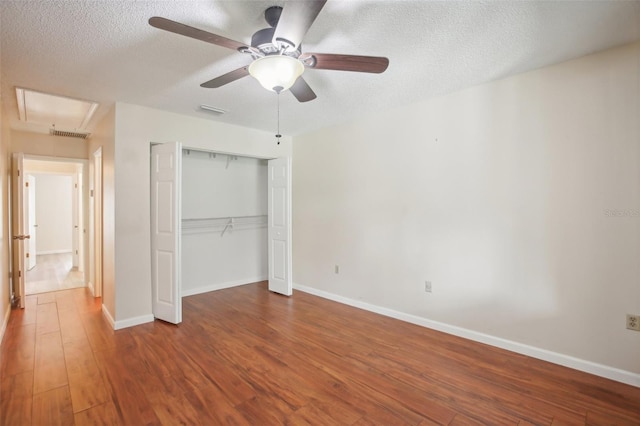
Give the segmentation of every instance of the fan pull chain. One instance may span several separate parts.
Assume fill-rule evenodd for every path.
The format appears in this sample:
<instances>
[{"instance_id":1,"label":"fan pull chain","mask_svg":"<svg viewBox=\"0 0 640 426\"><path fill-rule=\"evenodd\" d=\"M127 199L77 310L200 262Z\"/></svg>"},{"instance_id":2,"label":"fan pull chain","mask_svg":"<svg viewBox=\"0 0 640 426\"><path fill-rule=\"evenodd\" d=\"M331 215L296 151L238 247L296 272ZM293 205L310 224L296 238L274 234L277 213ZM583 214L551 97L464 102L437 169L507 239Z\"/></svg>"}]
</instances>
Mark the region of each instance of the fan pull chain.
<instances>
[{"instance_id":1,"label":"fan pull chain","mask_svg":"<svg viewBox=\"0 0 640 426\"><path fill-rule=\"evenodd\" d=\"M279 146L280 142L280 138L283 136L280 133L280 92L282 91L277 91L277 134L275 135L277 139L277 143Z\"/></svg>"}]
</instances>

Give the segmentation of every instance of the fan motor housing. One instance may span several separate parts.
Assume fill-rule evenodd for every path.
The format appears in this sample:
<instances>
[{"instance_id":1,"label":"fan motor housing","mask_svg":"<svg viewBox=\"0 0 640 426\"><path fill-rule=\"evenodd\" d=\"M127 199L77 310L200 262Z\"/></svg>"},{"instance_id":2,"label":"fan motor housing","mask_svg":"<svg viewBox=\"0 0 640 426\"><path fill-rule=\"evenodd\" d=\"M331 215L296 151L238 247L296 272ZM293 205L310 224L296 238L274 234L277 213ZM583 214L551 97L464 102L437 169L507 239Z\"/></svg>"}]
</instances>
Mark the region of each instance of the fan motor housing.
<instances>
[{"instance_id":1,"label":"fan motor housing","mask_svg":"<svg viewBox=\"0 0 640 426\"><path fill-rule=\"evenodd\" d=\"M276 29L272 27L260 30L253 34L251 41L251 46L261 51L264 55L268 55L276 53L279 53L279 48L273 44L273 36ZM300 45L294 50L290 49L286 49L283 54L297 58L301 53L302 46Z\"/></svg>"}]
</instances>

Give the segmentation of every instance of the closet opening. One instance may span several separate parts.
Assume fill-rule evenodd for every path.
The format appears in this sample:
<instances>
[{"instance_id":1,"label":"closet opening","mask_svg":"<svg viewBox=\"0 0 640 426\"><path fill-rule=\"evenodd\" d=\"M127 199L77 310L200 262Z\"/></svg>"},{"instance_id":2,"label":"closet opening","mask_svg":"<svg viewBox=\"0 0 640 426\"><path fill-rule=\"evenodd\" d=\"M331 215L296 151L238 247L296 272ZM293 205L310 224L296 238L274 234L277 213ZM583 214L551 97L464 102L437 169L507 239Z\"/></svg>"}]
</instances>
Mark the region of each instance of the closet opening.
<instances>
[{"instance_id":1,"label":"closet opening","mask_svg":"<svg viewBox=\"0 0 640 426\"><path fill-rule=\"evenodd\" d=\"M181 296L187 296L268 279L267 200L267 160L191 149L182 149L181 258Z\"/></svg>"},{"instance_id":2,"label":"closet opening","mask_svg":"<svg viewBox=\"0 0 640 426\"><path fill-rule=\"evenodd\" d=\"M175 324L182 322L181 297L267 280L269 290L289 297L292 293L291 212L291 161L289 157L267 159L229 153L222 153L181 147L180 143L151 144L151 252L152 306L154 317Z\"/></svg>"}]
</instances>

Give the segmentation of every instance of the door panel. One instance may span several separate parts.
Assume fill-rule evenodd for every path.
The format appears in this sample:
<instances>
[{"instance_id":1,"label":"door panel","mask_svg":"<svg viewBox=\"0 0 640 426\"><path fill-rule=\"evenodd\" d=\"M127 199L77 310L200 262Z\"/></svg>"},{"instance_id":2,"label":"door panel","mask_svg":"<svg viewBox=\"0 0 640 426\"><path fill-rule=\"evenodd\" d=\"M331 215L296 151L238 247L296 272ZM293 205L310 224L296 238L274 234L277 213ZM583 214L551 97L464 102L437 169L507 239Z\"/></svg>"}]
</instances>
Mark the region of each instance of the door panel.
<instances>
[{"instance_id":1,"label":"door panel","mask_svg":"<svg viewBox=\"0 0 640 426\"><path fill-rule=\"evenodd\" d=\"M25 218L25 208L24 191L25 185L23 173L24 153L14 153L12 157L12 261L13 270L12 270L14 294L18 298L20 308L25 308L25 282L24 278L25 268L25 241L26 237Z\"/></svg>"},{"instance_id":2,"label":"door panel","mask_svg":"<svg viewBox=\"0 0 640 426\"><path fill-rule=\"evenodd\" d=\"M25 185L25 199L27 207L25 229L28 229L30 237L26 242L26 257L25 261L27 270L33 269L36 265L37 256L36 237L37 224L36 221L36 178L32 175L27 175L27 185Z\"/></svg>"},{"instance_id":3,"label":"door panel","mask_svg":"<svg viewBox=\"0 0 640 426\"><path fill-rule=\"evenodd\" d=\"M268 251L269 267L269 290L278 293L289 296L292 294L291 218L291 158L279 158L268 161L268 235L269 247Z\"/></svg>"},{"instance_id":4,"label":"door panel","mask_svg":"<svg viewBox=\"0 0 640 426\"><path fill-rule=\"evenodd\" d=\"M181 179L181 147L179 143L169 143L151 146L151 219L152 281L153 313L156 318L175 324L181 323L182 318L182 303L180 289L180 249L181 201L180 197Z\"/></svg>"},{"instance_id":5,"label":"door panel","mask_svg":"<svg viewBox=\"0 0 640 426\"><path fill-rule=\"evenodd\" d=\"M79 197L80 191L79 178L78 174L75 174L72 179L72 201L71 199L72 207L72 267L79 268L79 237L80 239L79 224L80 213L79 210Z\"/></svg>"}]
</instances>

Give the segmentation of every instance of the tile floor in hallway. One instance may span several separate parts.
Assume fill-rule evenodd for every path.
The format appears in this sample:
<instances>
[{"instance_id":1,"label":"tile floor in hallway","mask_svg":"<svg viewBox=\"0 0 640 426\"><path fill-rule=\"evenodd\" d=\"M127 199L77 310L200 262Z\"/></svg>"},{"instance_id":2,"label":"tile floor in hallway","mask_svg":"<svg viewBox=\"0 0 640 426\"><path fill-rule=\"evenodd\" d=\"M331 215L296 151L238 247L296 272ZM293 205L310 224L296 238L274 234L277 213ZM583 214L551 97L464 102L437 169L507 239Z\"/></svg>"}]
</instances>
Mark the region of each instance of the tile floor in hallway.
<instances>
[{"instance_id":1,"label":"tile floor in hallway","mask_svg":"<svg viewBox=\"0 0 640 426\"><path fill-rule=\"evenodd\" d=\"M85 286L83 272L79 271L72 267L72 253L67 253L38 255L36 259L36 266L26 272L25 279L25 290L27 295L56 291Z\"/></svg>"}]
</instances>

